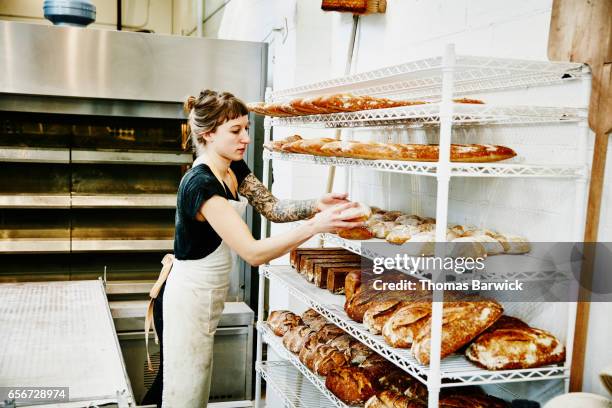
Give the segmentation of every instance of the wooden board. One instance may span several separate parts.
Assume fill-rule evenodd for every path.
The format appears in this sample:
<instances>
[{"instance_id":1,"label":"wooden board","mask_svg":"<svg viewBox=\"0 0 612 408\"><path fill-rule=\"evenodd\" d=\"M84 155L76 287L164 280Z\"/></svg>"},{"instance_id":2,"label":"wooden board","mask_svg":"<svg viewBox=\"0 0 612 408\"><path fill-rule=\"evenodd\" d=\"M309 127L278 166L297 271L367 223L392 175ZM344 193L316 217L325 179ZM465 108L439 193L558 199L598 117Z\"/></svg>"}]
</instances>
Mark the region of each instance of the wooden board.
<instances>
[{"instance_id":1,"label":"wooden board","mask_svg":"<svg viewBox=\"0 0 612 408\"><path fill-rule=\"evenodd\" d=\"M612 129L612 0L554 0L552 10L548 49L549 60L558 61L567 61L587 63L592 70L592 86L589 110L589 126L596 134L587 209L584 242L597 242L609 133ZM582 390L589 313L590 309L588 300L578 304L570 382L570 391L578 391ZM590 277L591 271L589 265L593 264L593 259L586 259L583 273Z\"/></svg>"}]
</instances>

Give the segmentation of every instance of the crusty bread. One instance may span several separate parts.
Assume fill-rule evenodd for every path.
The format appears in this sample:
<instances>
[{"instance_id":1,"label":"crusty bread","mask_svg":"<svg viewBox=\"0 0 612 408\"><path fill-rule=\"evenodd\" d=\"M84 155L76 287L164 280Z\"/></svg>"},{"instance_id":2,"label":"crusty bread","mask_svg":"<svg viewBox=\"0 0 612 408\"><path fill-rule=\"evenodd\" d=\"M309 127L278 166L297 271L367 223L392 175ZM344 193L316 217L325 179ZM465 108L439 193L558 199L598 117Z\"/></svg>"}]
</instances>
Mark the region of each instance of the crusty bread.
<instances>
[{"instance_id":1,"label":"crusty bread","mask_svg":"<svg viewBox=\"0 0 612 408\"><path fill-rule=\"evenodd\" d=\"M314 353L313 366L313 371L319 375L325 376L334 368L344 367L349 365L349 359L345 353L334 347L326 344L322 344L317 346Z\"/></svg>"},{"instance_id":2,"label":"crusty bread","mask_svg":"<svg viewBox=\"0 0 612 408\"><path fill-rule=\"evenodd\" d=\"M301 318L290 311L283 310L281 311L272 311L269 316L267 321L270 327L273 331L276 336L282 336L291 328L302 324Z\"/></svg>"},{"instance_id":3,"label":"crusty bread","mask_svg":"<svg viewBox=\"0 0 612 408\"><path fill-rule=\"evenodd\" d=\"M303 154L320 155L318 156L325 155L325 153L321 148L328 143L334 142L336 139L326 138L318 138L316 139L303 139L283 145L281 150L285 152Z\"/></svg>"},{"instance_id":4,"label":"crusty bread","mask_svg":"<svg viewBox=\"0 0 612 408\"><path fill-rule=\"evenodd\" d=\"M355 294L357 290L361 284L361 270L354 270L349 272L345 278L345 303L349 302Z\"/></svg>"},{"instance_id":5,"label":"crusty bread","mask_svg":"<svg viewBox=\"0 0 612 408\"><path fill-rule=\"evenodd\" d=\"M420 400L409 397L393 391L386 390L370 398L365 404L365 408L427 408L427 404Z\"/></svg>"},{"instance_id":6,"label":"crusty bread","mask_svg":"<svg viewBox=\"0 0 612 408\"><path fill-rule=\"evenodd\" d=\"M328 389L342 401L349 405L355 405L362 404L376 393L374 386L373 381L363 369L359 367L341 367L330 371L327 376L325 382L326 388Z\"/></svg>"},{"instance_id":7,"label":"crusty bread","mask_svg":"<svg viewBox=\"0 0 612 408\"><path fill-rule=\"evenodd\" d=\"M393 347L404 348L409 348L420 331L428 322L431 315L431 304L428 302L413 302L405 304L398 308L394 312L382 327L382 334L386 342Z\"/></svg>"},{"instance_id":8,"label":"crusty bread","mask_svg":"<svg viewBox=\"0 0 612 408\"><path fill-rule=\"evenodd\" d=\"M332 263L316 264L314 271L314 282L317 287L322 288L326 288L335 293L344 293L344 279L342 279L342 291L337 286L340 281L333 276L330 281L331 285L328 284L329 271L334 271L331 273L344 273L345 275L352 271L360 269L361 262L344 262L342 263Z\"/></svg>"},{"instance_id":9,"label":"crusty bread","mask_svg":"<svg viewBox=\"0 0 612 408\"><path fill-rule=\"evenodd\" d=\"M282 151L284 145L290 143L300 140L302 140L301 136L297 135L293 135L286 138L277 140L273 140L263 145L264 147L265 148L271 151Z\"/></svg>"},{"instance_id":10,"label":"crusty bread","mask_svg":"<svg viewBox=\"0 0 612 408\"><path fill-rule=\"evenodd\" d=\"M518 319L506 316L502 316L497 322L475 340L467 349L465 353L467 358L482 367L492 370L521 369L532 368L550 364L561 363L565 361L565 350L563 344L553 335L543 330L532 328Z\"/></svg>"},{"instance_id":11,"label":"crusty bread","mask_svg":"<svg viewBox=\"0 0 612 408\"><path fill-rule=\"evenodd\" d=\"M290 351L294 353L299 353L305 341L317 331L306 325L301 325L293 327L287 331L283 337L283 345Z\"/></svg>"},{"instance_id":12,"label":"crusty bread","mask_svg":"<svg viewBox=\"0 0 612 408\"><path fill-rule=\"evenodd\" d=\"M396 299L374 304L366 310L363 320L364 325L372 334L380 334L383 326L385 323L395 312L401 305L401 301Z\"/></svg>"},{"instance_id":13,"label":"crusty bread","mask_svg":"<svg viewBox=\"0 0 612 408\"><path fill-rule=\"evenodd\" d=\"M404 243L409 240L412 236L420 233L421 231L418 226L406 225L395 225L389 232L386 237L386 241L393 244L400 245Z\"/></svg>"},{"instance_id":14,"label":"crusty bread","mask_svg":"<svg viewBox=\"0 0 612 408\"><path fill-rule=\"evenodd\" d=\"M500 304L492 300L483 300L474 301L452 301L444 304L443 311L441 358L444 358L458 350L468 343L489 327L502 315L503 309ZM412 345L412 354L422 365L428 365L430 360L431 330L431 320L429 320L420 331Z\"/></svg>"},{"instance_id":15,"label":"crusty bread","mask_svg":"<svg viewBox=\"0 0 612 408\"><path fill-rule=\"evenodd\" d=\"M321 152L326 156L353 158L360 159L383 160L401 160L400 155L401 151L396 145L385 143L351 141L333 141L321 147Z\"/></svg>"},{"instance_id":16,"label":"crusty bread","mask_svg":"<svg viewBox=\"0 0 612 408\"><path fill-rule=\"evenodd\" d=\"M338 235L342 238L352 240L368 240L374 237L373 232L368 228L364 226L360 226L362 227L358 227L346 229L342 229L338 231Z\"/></svg>"},{"instance_id":17,"label":"crusty bread","mask_svg":"<svg viewBox=\"0 0 612 408\"><path fill-rule=\"evenodd\" d=\"M331 293L338 294L344 294L345 281L347 274L357 269L355 268L359 269L360 265L357 265L349 267L335 267L328 270L326 287Z\"/></svg>"}]
</instances>

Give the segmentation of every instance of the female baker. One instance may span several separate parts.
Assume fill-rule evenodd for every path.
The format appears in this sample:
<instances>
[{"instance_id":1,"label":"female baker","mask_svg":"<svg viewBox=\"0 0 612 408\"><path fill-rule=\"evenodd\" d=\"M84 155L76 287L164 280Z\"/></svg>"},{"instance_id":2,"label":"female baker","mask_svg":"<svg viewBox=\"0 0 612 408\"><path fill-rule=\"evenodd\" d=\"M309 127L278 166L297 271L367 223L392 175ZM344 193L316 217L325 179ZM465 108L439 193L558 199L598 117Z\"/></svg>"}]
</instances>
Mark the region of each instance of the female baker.
<instances>
[{"instance_id":1,"label":"female baker","mask_svg":"<svg viewBox=\"0 0 612 408\"><path fill-rule=\"evenodd\" d=\"M191 169L183 176L178 191L175 223L174 262L163 292L157 298L154 305L155 325L161 340L163 361L158 378L143 403L159 402L159 382L163 382L162 407L205 407L209 396L212 366L213 340L229 286L233 250L249 264L256 266L285 254L317 233L359 226L363 223L346 221L360 215L355 203L347 202L345 194L328 194L317 200L277 200L250 171L243 159L247 146L250 142L248 112L244 103L231 94L205 90L196 98L191 96L186 103L192 140L197 156ZM245 198L259 212L273 222L285 222L311 218L297 228L277 236L255 241L241 216L246 204Z\"/></svg>"}]
</instances>

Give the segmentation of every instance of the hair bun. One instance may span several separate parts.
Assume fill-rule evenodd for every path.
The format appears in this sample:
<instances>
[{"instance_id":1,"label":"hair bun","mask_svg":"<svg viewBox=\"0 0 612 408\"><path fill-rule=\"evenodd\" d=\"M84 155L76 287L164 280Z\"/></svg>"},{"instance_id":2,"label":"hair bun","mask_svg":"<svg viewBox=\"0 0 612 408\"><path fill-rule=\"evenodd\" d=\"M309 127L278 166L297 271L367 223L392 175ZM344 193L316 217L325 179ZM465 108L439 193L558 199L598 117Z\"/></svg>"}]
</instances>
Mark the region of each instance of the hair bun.
<instances>
[{"instance_id":1,"label":"hair bun","mask_svg":"<svg viewBox=\"0 0 612 408\"><path fill-rule=\"evenodd\" d=\"M186 114L189 114L191 111L195 106L196 102L196 98L193 96L189 96L184 103L184 110Z\"/></svg>"}]
</instances>

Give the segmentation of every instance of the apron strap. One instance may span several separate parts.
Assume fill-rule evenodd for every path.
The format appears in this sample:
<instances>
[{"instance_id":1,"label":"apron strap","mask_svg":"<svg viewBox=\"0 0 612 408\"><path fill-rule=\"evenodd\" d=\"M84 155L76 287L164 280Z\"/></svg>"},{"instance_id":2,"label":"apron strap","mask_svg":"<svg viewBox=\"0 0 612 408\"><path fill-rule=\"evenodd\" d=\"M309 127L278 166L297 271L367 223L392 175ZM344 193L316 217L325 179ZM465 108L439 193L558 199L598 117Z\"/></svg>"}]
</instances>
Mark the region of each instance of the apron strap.
<instances>
[{"instance_id":1,"label":"apron strap","mask_svg":"<svg viewBox=\"0 0 612 408\"><path fill-rule=\"evenodd\" d=\"M158 279L153 286L149 294L151 299L148 304L145 316L144 330L145 332L145 344L148 368L152 372L154 371L151 362L148 348L149 332L151 328L155 334L155 343L159 345L159 341L153 318L153 313L155 300L158 296L160 291L168 276L172 268L172 264L174 260L174 256L171 254L166 254L161 262L163 265Z\"/></svg>"}]
</instances>

